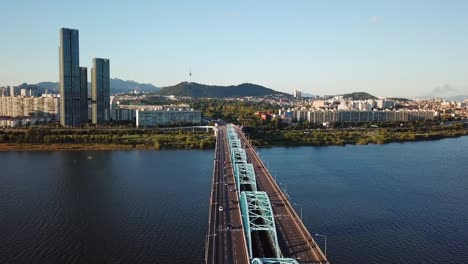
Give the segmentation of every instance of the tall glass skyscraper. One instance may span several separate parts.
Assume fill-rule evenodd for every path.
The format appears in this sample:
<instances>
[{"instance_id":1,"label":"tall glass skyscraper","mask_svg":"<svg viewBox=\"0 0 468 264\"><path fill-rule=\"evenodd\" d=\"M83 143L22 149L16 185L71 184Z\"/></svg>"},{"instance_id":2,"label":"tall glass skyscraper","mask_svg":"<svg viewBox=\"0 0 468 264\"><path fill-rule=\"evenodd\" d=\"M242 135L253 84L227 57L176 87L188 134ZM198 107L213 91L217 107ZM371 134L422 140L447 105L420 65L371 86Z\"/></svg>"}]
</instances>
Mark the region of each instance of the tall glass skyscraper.
<instances>
[{"instance_id":1,"label":"tall glass skyscraper","mask_svg":"<svg viewBox=\"0 0 468 264\"><path fill-rule=\"evenodd\" d=\"M92 77L92 124L103 124L110 121L110 71L109 60L107 59L94 58L93 60Z\"/></svg>"},{"instance_id":2,"label":"tall glass skyscraper","mask_svg":"<svg viewBox=\"0 0 468 264\"><path fill-rule=\"evenodd\" d=\"M79 35L78 30L73 29L61 28L60 33L59 59L60 101L60 123L64 126L80 126L81 122L81 106L80 102L81 98L80 75L79 56Z\"/></svg>"},{"instance_id":3,"label":"tall glass skyscraper","mask_svg":"<svg viewBox=\"0 0 468 264\"><path fill-rule=\"evenodd\" d=\"M80 107L81 123L83 124L88 122L88 87L87 68L85 67L80 67Z\"/></svg>"}]
</instances>

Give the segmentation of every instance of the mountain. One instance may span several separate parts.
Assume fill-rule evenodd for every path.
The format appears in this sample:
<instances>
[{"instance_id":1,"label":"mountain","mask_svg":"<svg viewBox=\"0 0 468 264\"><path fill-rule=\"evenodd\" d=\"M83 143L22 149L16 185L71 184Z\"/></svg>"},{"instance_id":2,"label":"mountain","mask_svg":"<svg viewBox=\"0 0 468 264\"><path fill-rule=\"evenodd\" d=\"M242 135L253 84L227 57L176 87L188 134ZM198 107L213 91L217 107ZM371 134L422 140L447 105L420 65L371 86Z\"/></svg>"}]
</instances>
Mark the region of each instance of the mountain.
<instances>
[{"instance_id":1,"label":"mountain","mask_svg":"<svg viewBox=\"0 0 468 264\"><path fill-rule=\"evenodd\" d=\"M314 95L307 93L304 92L300 95L304 98L312 98L317 96L315 95Z\"/></svg>"},{"instance_id":2,"label":"mountain","mask_svg":"<svg viewBox=\"0 0 468 264\"><path fill-rule=\"evenodd\" d=\"M122 93L124 93L135 90L142 92L159 92L161 89L151 84L139 83L134 81L128 80L127 81L115 78L111 80L110 84L111 88L111 94Z\"/></svg>"},{"instance_id":3,"label":"mountain","mask_svg":"<svg viewBox=\"0 0 468 264\"><path fill-rule=\"evenodd\" d=\"M447 101L451 101L462 102L467 99L468 99L468 95L455 95L457 96L442 97L443 100Z\"/></svg>"},{"instance_id":4,"label":"mountain","mask_svg":"<svg viewBox=\"0 0 468 264\"><path fill-rule=\"evenodd\" d=\"M466 99L468 99L468 95L463 95L445 96L438 96L428 95L426 96L421 96L414 98L417 99L434 99L439 98L445 101L449 101L462 102Z\"/></svg>"},{"instance_id":5,"label":"mountain","mask_svg":"<svg viewBox=\"0 0 468 264\"><path fill-rule=\"evenodd\" d=\"M376 99L378 98L374 96L365 92L352 92L354 93L350 93L341 95L342 96L345 98L353 98L353 100L363 100L372 99Z\"/></svg>"},{"instance_id":6,"label":"mountain","mask_svg":"<svg viewBox=\"0 0 468 264\"><path fill-rule=\"evenodd\" d=\"M19 94L20 90L22 89L33 90L37 93L44 94L47 88L42 87L36 84L31 84L23 83L15 87L15 93Z\"/></svg>"},{"instance_id":7,"label":"mountain","mask_svg":"<svg viewBox=\"0 0 468 264\"><path fill-rule=\"evenodd\" d=\"M133 81L127 81L115 78L111 78L110 83L111 94L124 93L136 90L142 92L159 92L161 89L151 84L140 83ZM47 89L49 93L59 93L59 86L58 82L41 82L33 85L24 83L18 86L17 89L30 88L34 87L38 93L44 94ZM92 89L90 83L88 83L88 90Z\"/></svg>"},{"instance_id":8,"label":"mountain","mask_svg":"<svg viewBox=\"0 0 468 264\"><path fill-rule=\"evenodd\" d=\"M40 82L35 85L44 89L48 89L50 91L48 92L53 91L58 93L59 89L59 85L58 83L50 82Z\"/></svg>"},{"instance_id":9,"label":"mountain","mask_svg":"<svg viewBox=\"0 0 468 264\"><path fill-rule=\"evenodd\" d=\"M214 86L196 83L188 82L183 82L176 85L163 88L159 93L161 95L172 95L177 96L196 97L206 97L215 98L234 97L257 96L276 95L287 95L287 94L280 92L258 85L247 83L242 84L234 86Z\"/></svg>"}]
</instances>

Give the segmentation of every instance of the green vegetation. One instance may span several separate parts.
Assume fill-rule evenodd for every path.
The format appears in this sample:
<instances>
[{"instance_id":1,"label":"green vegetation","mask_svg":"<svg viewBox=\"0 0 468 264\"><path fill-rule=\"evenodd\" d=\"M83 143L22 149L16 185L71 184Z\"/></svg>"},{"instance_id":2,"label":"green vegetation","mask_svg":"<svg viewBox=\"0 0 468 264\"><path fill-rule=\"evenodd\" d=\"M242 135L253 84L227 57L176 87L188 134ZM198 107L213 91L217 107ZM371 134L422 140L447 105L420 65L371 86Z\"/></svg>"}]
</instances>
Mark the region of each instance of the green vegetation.
<instances>
[{"instance_id":1,"label":"green vegetation","mask_svg":"<svg viewBox=\"0 0 468 264\"><path fill-rule=\"evenodd\" d=\"M257 127L263 125L262 120L254 114L259 111L266 111L277 112L278 108L266 102L235 101L229 101L217 99L204 99L200 100L186 101L195 109L203 110L203 116L215 119L220 119L237 124L242 124L248 126Z\"/></svg>"},{"instance_id":2,"label":"green vegetation","mask_svg":"<svg viewBox=\"0 0 468 264\"><path fill-rule=\"evenodd\" d=\"M393 142L399 142L425 140L430 140L468 135L468 129L464 128L460 123L449 127L415 128L390 128L368 129L357 129L359 130L342 129L338 130L334 129L308 129L294 130L290 129L282 130L278 129L274 130L251 130L248 134L254 145L259 146L315 146L334 145L357 144L383 144Z\"/></svg>"},{"instance_id":3,"label":"green vegetation","mask_svg":"<svg viewBox=\"0 0 468 264\"><path fill-rule=\"evenodd\" d=\"M253 84L246 83L235 86L213 86L196 83L183 82L174 86L166 87L161 90L158 94L161 95L171 95L198 98L204 97L213 98L239 97L252 96L262 96L279 94L282 95L287 95L273 90L265 87Z\"/></svg>"},{"instance_id":4,"label":"green vegetation","mask_svg":"<svg viewBox=\"0 0 468 264\"><path fill-rule=\"evenodd\" d=\"M108 145L117 150L120 146L124 149L134 148L141 149L202 149L213 148L215 144L215 139L213 133L191 132L177 131L173 132L157 130L148 130L126 129L121 130L109 129L59 129L37 128L33 128L25 130L18 130L0 131L0 144L16 144L45 145L53 144L64 145L73 145L78 148L81 146L87 149L86 145L101 146Z\"/></svg>"}]
</instances>

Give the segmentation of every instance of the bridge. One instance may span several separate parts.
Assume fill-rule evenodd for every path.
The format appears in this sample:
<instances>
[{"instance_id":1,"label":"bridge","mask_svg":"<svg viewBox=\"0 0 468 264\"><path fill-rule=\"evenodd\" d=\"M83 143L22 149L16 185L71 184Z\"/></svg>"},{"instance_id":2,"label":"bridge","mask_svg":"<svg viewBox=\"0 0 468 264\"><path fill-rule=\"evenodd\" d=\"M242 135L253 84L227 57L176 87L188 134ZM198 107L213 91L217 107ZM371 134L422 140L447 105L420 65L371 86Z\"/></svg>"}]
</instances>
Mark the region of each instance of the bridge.
<instances>
[{"instance_id":1,"label":"bridge","mask_svg":"<svg viewBox=\"0 0 468 264\"><path fill-rule=\"evenodd\" d=\"M206 237L205 254L205 263L210 264L233 263L266 264L287 264L314 263L329 264L327 259L293 208L288 198L281 190L239 127L229 124L225 126L218 126L216 137L216 143L213 174L211 189L209 216L209 229Z\"/></svg>"}]
</instances>

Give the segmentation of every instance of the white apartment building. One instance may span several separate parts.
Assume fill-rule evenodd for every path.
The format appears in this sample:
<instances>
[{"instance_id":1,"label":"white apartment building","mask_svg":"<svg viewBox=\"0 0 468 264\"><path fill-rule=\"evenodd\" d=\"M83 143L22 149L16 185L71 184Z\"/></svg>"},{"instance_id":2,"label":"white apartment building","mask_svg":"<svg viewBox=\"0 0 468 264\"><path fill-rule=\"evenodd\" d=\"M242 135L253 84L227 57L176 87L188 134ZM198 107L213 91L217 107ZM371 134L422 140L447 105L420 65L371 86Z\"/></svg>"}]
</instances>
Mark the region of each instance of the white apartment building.
<instances>
[{"instance_id":1,"label":"white apartment building","mask_svg":"<svg viewBox=\"0 0 468 264\"><path fill-rule=\"evenodd\" d=\"M59 98L50 96L44 97L14 97L10 96L6 97L0 97L0 116L9 117L21 117L36 116L49 117L52 119L58 118L59 110Z\"/></svg>"}]
</instances>

